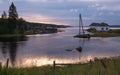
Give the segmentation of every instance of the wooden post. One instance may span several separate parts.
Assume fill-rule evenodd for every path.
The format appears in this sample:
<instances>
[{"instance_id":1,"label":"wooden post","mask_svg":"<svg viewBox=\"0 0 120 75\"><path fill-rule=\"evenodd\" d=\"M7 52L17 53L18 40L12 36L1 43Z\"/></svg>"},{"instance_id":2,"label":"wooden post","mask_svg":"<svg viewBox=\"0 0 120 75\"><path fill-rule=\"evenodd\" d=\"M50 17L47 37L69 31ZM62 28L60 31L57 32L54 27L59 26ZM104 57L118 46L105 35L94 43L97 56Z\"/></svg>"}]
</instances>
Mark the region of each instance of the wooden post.
<instances>
[{"instance_id":1,"label":"wooden post","mask_svg":"<svg viewBox=\"0 0 120 75\"><path fill-rule=\"evenodd\" d=\"M9 58L7 58L6 68L8 68L9 62Z\"/></svg>"},{"instance_id":2,"label":"wooden post","mask_svg":"<svg viewBox=\"0 0 120 75\"><path fill-rule=\"evenodd\" d=\"M2 63L0 61L0 66L2 66Z\"/></svg>"},{"instance_id":3,"label":"wooden post","mask_svg":"<svg viewBox=\"0 0 120 75\"><path fill-rule=\"evenodd\" d=\"M55 69L55 61L53 61L53 69Z\"/></svg>"},{"instance_id":4,"label":"wooden post","mask_svg":"<svg viewBox=\"0 0 120 75\"><path fill-rule=\"evenodd\" d=\"M90 58L90 65L92 65L92 60Z\"/></svg>"},{"instance_id":5,"label":"wooden post","mask_svg":"<svg viewBox=\"0 0 120 75\"><path fill-rule=\"evenodd\" d=\"M90 58L89 64L91 68L92 66L92 60Z\"/></svg>"}]
</instances>

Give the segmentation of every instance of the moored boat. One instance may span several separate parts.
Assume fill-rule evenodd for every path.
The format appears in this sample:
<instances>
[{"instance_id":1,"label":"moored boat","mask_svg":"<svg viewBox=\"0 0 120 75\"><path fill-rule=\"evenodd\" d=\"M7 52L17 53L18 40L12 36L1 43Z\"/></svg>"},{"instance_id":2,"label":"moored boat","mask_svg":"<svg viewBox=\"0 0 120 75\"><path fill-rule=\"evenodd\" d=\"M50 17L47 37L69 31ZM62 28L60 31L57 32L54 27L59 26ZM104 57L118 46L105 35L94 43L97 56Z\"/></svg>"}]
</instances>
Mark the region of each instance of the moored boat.
<instances>
[{"instance_id":1,"label":"moored boat","mask_svg":"<svg viewBox=\"0 0 120 75\"><path fill-rule=\"evenodd\" d=\"M82 21L81 14L79 14L79 34L74 36L76 38L90 38L90 34L85 34Z\"/></svg>"}]
</instances>

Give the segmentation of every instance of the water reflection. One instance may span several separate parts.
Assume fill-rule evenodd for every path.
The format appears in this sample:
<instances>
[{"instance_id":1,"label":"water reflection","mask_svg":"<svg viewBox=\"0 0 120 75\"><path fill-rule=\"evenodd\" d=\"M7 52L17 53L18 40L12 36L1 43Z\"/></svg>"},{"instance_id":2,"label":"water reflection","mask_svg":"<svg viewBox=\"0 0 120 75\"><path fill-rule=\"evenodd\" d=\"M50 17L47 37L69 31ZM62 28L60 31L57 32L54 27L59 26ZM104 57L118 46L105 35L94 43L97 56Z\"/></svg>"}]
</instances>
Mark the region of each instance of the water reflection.
<instances>
[{"instance_id":1,"label":"water reflection","mask_svg":"<svg viewBox=\"0 0 120 75\"><path fill-rule=\"evenodd\" d=\"M74 49L77 50L79 53L79 60L81 60L81 56L84 46L85 42L91 40L88 38L80 38L78 39L79 45L78 43L79 46Z\"/></svg>"},{"instance_id":2,"label":"water reflection","mask_svg":"<svg viewBox=\"0 0 120 75\"><path fill-rule=\"evenodd\" d=\"M6 59L9 58L10 60L10 62L9 62L12 67L16 66L15 65L17 53L17 50L18 46L22 46L20 45L24 46L22 45L26 43L25 42L23 43L21 42L20 44L19 41L27 41L27 37L12 37L10 38L6 37L2 38L1 36L0 41L0 48L2 49L0 49L3 55L3 60L8 60ZM5 61L3 62L4 64L4 66L6 62Z\"/></svg>"},{"instance_id":3,"label":"water reflection","mask_svg":"<svg viewBox=\"0 0 120 75\"><path fill-rule=\"evenodd\" d=\"M4 58L8 57L7 56L7 52L6 48L7 44L8 43L4 42L1 44L1 51L2 53Z\"/></svg>"},{"instance_id":4,"label":"water reflection","mask_svg":"<svg viewBox=\"0 0 120 75\"><path fill-rule=\"evenodd\" d=\"M6 37L8 36L4 37L0 37L0 42L15 42L22 41L26 41L27 39L27 37L25 36L20 36L16 37L18 36L14 37L15 36L11 37Z\"/></svg>"},{"instance_id":5,"label":"water reflection","mask_svg":"<svg viewBox=\"0 0 120 75\"><path fill-rule=\"evenodd\" d=\"M18 46L16 42L10 42L9 45L9 55L11 63L11 64L14 68L15 64L16 56L17 50L17 46Z\"/></svg>"}]
</instances>

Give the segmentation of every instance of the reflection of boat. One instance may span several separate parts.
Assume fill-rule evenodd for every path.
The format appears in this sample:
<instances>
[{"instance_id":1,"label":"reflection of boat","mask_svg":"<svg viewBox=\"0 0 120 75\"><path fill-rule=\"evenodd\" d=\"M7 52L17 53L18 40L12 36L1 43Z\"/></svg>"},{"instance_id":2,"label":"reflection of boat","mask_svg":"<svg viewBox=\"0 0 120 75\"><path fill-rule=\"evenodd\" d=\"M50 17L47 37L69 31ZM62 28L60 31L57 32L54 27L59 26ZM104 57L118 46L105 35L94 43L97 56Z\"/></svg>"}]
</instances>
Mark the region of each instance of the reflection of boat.
<instances>
[{"instance_id":1,"label":"reflection of boat","mask_svg":"<svg viewBox=\"0 0 120 75\"><path fill-rule=\"evenodd\" d=\"M77 35L73 37L77 38L90 38L90 34L86 34L82 35Z\"/></svg>"},{"instance_id":2,"label":"reflection of boat","mask_svg":"<svg viewBox=\"0 0 120 75\"><path fill-rule=\"evenodd\" d=\"M73 37L78 38L90 38L90 34L85 34L83 27L82 18L81 17L81 13L79 16L79 34Z\"/></svg>"},{"instance_id":3,"label":"reflection of boat","mask_svg":"<svg viewBox=\"0 0 120 75\"><path fill-rule=\"evenodd\" d=\"M79 52L82 52L82 47L80 47L82 46L78 47L75 49Z\"/></svg>"}]
</instances>

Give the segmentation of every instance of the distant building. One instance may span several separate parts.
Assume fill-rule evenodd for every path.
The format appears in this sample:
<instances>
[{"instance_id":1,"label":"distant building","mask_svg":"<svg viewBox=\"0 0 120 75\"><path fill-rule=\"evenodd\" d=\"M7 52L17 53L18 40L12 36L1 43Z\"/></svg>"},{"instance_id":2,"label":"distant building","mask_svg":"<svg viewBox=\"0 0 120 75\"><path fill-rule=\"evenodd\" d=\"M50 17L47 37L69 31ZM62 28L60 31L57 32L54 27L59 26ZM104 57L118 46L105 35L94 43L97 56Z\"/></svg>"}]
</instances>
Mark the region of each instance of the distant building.
<instances>
[{"instance_id":1,"label":"distant building","mask_svg":"<svg viewBox=\"0 0 120 75\"><path fill-rule=\"evenodd\" d=\"M109 31L110 30L110 26L106 23L93 23L90 25L90 29L94 28L95 29L98 31Z\"/></svg>"}]
</instances>

